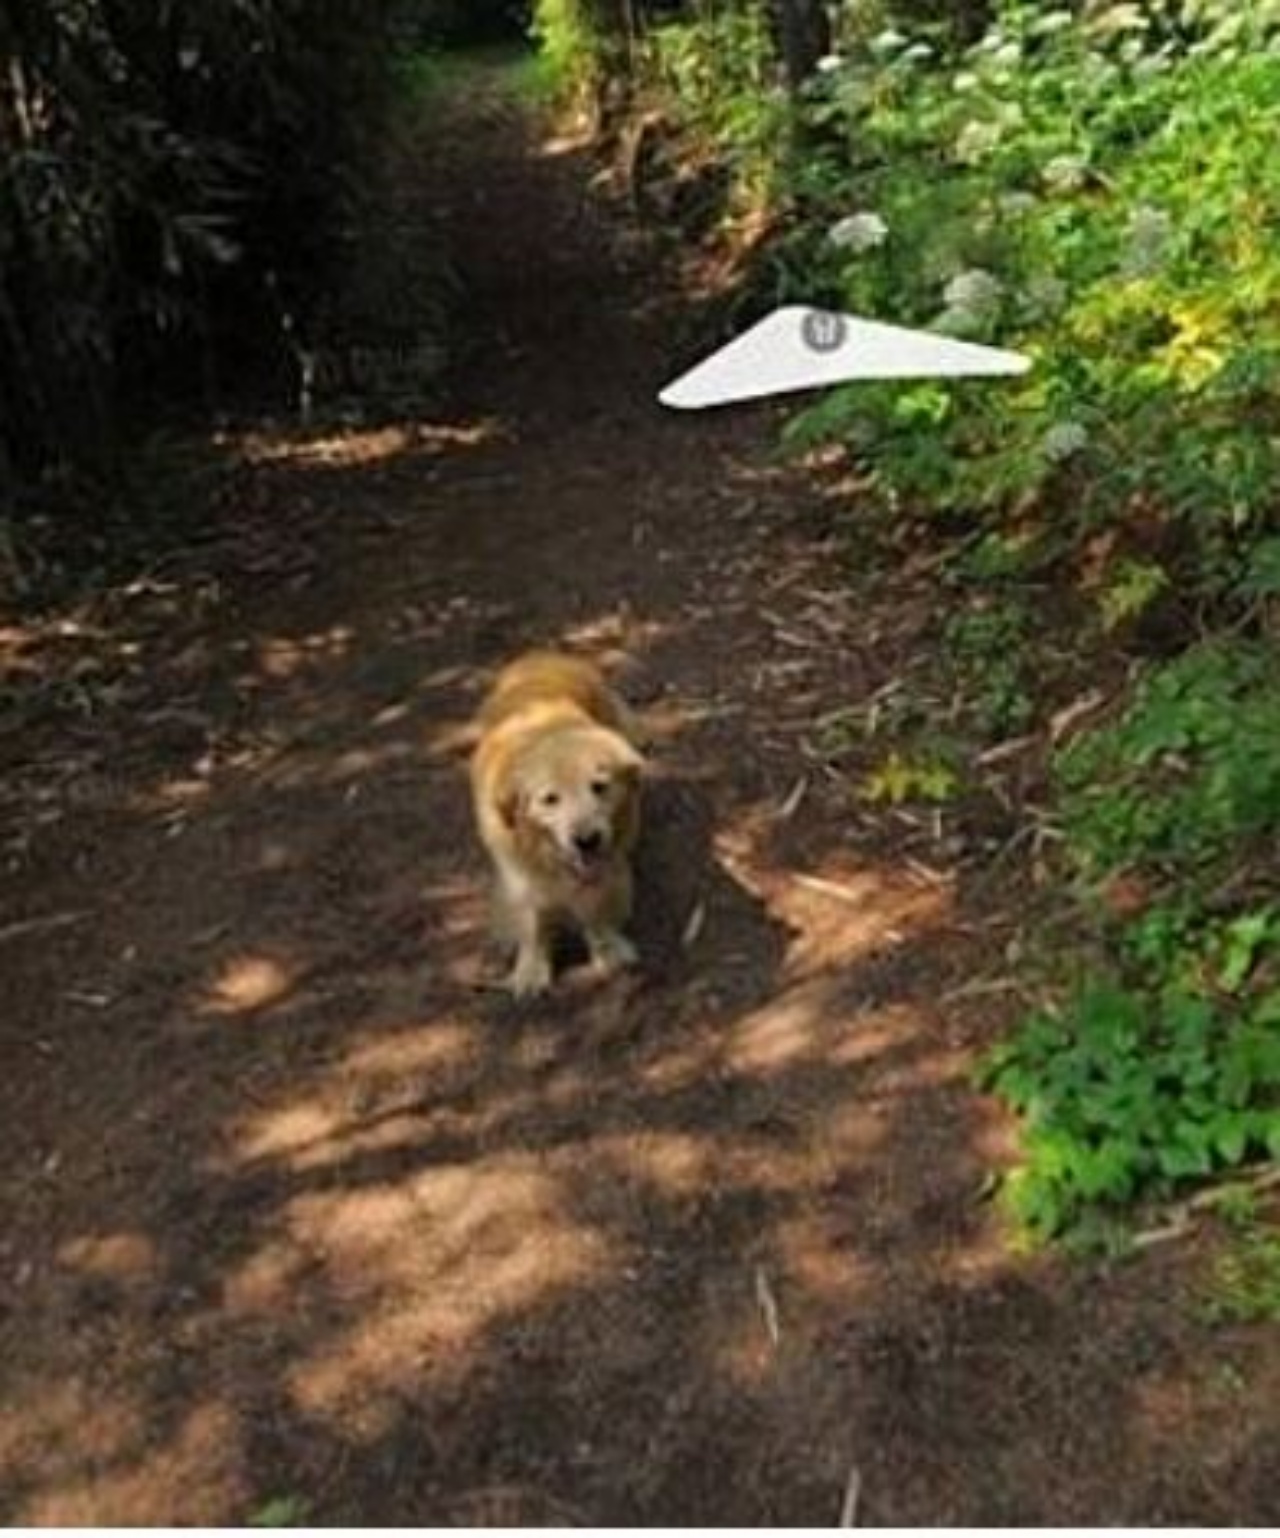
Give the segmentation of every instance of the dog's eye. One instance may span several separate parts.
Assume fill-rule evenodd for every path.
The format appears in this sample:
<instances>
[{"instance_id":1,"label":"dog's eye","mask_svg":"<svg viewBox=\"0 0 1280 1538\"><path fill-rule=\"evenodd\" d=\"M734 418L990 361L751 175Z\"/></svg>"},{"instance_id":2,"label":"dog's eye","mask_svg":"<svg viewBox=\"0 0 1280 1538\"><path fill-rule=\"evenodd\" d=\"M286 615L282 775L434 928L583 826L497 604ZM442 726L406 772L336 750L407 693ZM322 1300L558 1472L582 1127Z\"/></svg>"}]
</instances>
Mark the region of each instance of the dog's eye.
<instances>
[{"instance_id":1,"label":"dog's eye","mask_svg":"<svg viewBox=\"0 0 1280 1538\"><path fill-rule=\"evenodd\" d=\"M605 795L609 788L609 783L606 779L598 778L591 782L591 790L596 797L601 797Z\"/></svg>"},{"instance_id":2,"label":"dog's eye","mask_svg":"<svg viewBox=\"0 0 1280 1538\"><path fill-rule=\"evenodd\" d=\"M559 793L555 791L546 791L540 798L540 804L546 808L553 808L559 805L561 798Z\"/></svg>"}]
</instances>

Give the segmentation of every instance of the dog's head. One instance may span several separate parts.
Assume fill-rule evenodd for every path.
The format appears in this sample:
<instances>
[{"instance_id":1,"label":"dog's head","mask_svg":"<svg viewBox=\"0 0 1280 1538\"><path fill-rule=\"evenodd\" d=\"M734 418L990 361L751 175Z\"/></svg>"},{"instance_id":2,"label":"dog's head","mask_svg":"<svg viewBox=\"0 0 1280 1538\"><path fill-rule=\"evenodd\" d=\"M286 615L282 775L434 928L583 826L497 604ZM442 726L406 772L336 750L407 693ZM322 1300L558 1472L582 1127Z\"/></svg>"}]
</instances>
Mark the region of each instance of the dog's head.
<instances>
[{"instance_id":1,"label":"dog's head","mask_svg":"<svg viewBox=\"0 0 1280 1538\"><path fill-rule=\"evenodd\" d=\"M502 814L518 837L579 880L588 882L606 873L634 834L636 794L643 761L638 751L620 734L600 727L575 725L548 733L529 745L513 764L499 798Z\"/></svg>"}]
</instances>

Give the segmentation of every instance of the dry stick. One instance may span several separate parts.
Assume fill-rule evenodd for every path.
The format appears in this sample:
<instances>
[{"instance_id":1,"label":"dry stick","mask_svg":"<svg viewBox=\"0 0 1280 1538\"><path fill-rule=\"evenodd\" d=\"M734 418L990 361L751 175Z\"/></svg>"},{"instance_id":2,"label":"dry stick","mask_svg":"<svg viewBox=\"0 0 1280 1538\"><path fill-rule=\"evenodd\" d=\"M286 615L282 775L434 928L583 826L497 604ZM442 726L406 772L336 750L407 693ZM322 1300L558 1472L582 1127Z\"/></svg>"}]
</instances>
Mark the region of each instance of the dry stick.
<instances>
[{"instance_id":1,"label":"dry stick","mask_svg":"<svg viewBox=\"0 0 1280 1538\"><path fill-rule=\"evenodd\" d=\"M940 871L908 854L904 862L909 869L923 882L927 885L936 887L950 885L954 878L944 871Z\"/></svg>"},{"instance_id":2,"label":"dry stick","mask_svg":"<svg viewBox=\"0 0 1280 1538\"><path fill-rule=\"evenodd\" d=\"M706 915L706 905L704 899L699 899L691 910L682 931L681 938L681 945L686 950L690 949L696 942L704 927Z\"/></svg>"},{"instance_id":3,"label":"dry stick","mask_svg":"<svg viewBox=\"0 0 1280 1538\"><path fill-rule=\"evenodd\" d=\"M867 900L866 895L851 887L820 877L812 876L802 872L791 872L791 880L802 887L842 902L865 907Z\"/></svg>"},{"instance_id":4,"label":"dry stick","mask_svg":"<svg viewBox=\"0 0 1280 1538\"><path fill-rule=\"evenodd\" d=\"M780 1342L780 1333L779 1310L766 1273L763 1267L757 1266L755 1274L755 1284L756 1296L772 1346L776 1351Z\"/></svg>"},{"instance_id":5,"label":"dry stick","mask_svg":"<svg viewBox=\"0 0 1280 1538\"><path fill-rule=\"evenodd\" d=\"M1015 756L1039 742L1039 734L1033 733L1001 742L979 754L974 761L980 767L993 766L1007 759Z\"/></svg>"},{"instance_id":6,"label":"dry stick","mask_svg":"<svg viewBox=\"0 0 1280 1538\"><path fill-rule=\"evenodd\" d=\"M1166 1241L1184 1236L1190 1229L1197 1214L1217 1206L1226 1191L1242 1186L1252 1192L1260 1193L1280 1186L1280 1165L1268 1164L1251 1174L1245 1171L1200 1191L1176 1208L1170 1222L1162 1226L1144 1231L1134 1236L1132 1242L1134 1249L1145 1249Z\"/></svg>"},{"instance_id":7,"label":"dry stick","mask_svg":"<svg viewBox=\"0 0 1280 1538\"><path fill-rule=\"evenodd\" d=\"M63 928L86 920L93 915L87 910L66 912L14 922L0 929L0 944L32 934Z\"/></svg>"},{"instance_id":8,"label":"dry stick","mask_svg":"<svg viewBox=\"0 0 1280 1538\"><path fill-rule=\"evenodd\" d=\"M861 1488L861 1476L857 1463L851 1463L848 1473L841 1506L839 1525L842 1528L850 1528L857 1525Z\"/></svg>"},{"instance_id":9,"label":"dry stick","mask_svg":"<svg viewBox=\"0 0 1280 1538\"><path fill-rule=\"evenodd\" d=\"M951 989L942 995L940 1002L946 1004L1008 992L1026 992L1024 985L1013 977L990 977L975 979Z\"/></svg>"},{"instance_id":10,"label":"dry stick","mask_svg":"<svg viewBox=\"0 0 1280 1538\"><path fill-rule=\"evenodd\" d=\"M1054 714L1050 721L1048 734L1050 745L1056 746L1059 741L1074 724L1106 703L1107 696L1101 690L1091 690Z\"/></svg>"},{"instance_id":11,"label":"dry stick","mask_svg":"<svg viewBox=\"0 0 1280 1538\"><path fill-rule=\"evenodd\" d=\"M779 820L788 820L793 816L807 793L809 782L807 776L801 775L795 782L790 791L777 810L776 815Z\"/></svg>"}]
</instances>

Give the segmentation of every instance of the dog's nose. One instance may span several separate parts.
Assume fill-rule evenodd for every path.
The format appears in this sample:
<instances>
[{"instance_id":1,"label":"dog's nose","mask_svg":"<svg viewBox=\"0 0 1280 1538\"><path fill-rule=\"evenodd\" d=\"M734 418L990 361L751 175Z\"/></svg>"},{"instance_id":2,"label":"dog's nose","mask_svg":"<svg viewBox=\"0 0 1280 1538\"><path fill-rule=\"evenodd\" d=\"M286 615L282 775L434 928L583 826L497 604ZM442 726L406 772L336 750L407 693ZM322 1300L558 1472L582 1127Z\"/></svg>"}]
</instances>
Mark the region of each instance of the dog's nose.
<instances>
[{"instance_id":1,"label":"dog's nose","mask_svg":"<svg viewBox=\"0 0 1280 1538\"><path fill-rule=\"evenodd\" d=\"M597 830L577 832L574 836L574 846L581 855L588 856L597 854L602 850L604 842L603 833Z\"/></svg>"}]
</instances>

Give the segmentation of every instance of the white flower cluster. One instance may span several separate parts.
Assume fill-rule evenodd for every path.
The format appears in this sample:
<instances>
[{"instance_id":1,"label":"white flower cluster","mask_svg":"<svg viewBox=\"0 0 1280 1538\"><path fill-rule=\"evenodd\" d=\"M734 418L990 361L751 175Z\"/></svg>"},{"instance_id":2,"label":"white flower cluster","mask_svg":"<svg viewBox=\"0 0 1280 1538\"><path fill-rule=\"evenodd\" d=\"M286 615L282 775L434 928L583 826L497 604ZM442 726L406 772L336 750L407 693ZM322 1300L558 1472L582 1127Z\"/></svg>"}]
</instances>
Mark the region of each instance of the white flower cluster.
<instances>
[{"instance_id":1,"label":"white flower cluster","mask_svg":"<svg viewBox=\"0 0 1280 1538\"><path fill-rule=\"evenodd\" d=\"M1141 4L1127 2L1116 4L1093 16L1088 22L1089 30L1099 36L1113 36L1121 33L1147 30L1149 22Z\"/></svg>"},{"instance_id":2,"label":"white flower cluster","mask_svg":"<svg viewBox=\"0 0 1280 1538\"><path fill-rule=\"evenodd\" d=\"M889 59L896 55L896 63L917 63L933 58L935 51L931 45L923 41L914 42L894 28L889 28L874 36L868 45L872 53L883 59Z\"/></svg>"},{"instance_id":3,"label":"white flower cluster","mask_svg":"<svg viewBox=\"0 0 1280 1538\"><path fill-rule=\"evenodd\" d=\"M859 253L874 249L884 243L889 233L887 224L877 213L867 211L846 216L838 221L828 232L828 240L839 248Z\"/></svg>"},{"instance_id":4,"label":"white flower cluster","mask_svg":"<svg viewBox=\"0 0 1280 1538\"><path fill-rule=\"evenodd\" d=\"M1048 186L1055 191L1063 192L1077 190L1084 185L1088 174L1088 163L1082 156L1062 155L1049 160L1042 170L1042 178Z\"/></svg>"},{"instance_id":5,"label":"white flower cluster","mask_svg":"<svg viewBox=\"0 0 1280 1538\"><path fill-rule=\"evenodd\" d=\"M955 148L956 157L964 164L975 164L982 160L998 146L1001 138L1001 128L999 124L991 121L973 120L965 125L958 137Z\"/></svg>"},{"instance_id":6,"label":"white flower cluster","mask_svg":"<svg viewBox=\"0 0 1280 1538\"><path fill-rule=\"evenodd\" d=\"M1065 421L1050 428L1041 441L1041 451L1048 460L1057 463L1065 461L1083 450L1090 440L1087 431L1080 423Z\"/></svg>"},{"instance_id":7,"label":"white flower cluster","mask_svg":"<svg viewBox=\"0 0 1280 1538\"><path fill-rule=\"evenodd\" d=\"M944 291L944 298L949 308L968 310L976 314L989 314L998 304L1003 291L1000 280L987 270L980 268L972 268L959 273L949 281Z\"/></svg>"},{"instance_id":8,"label":"white flower cluster","mask_svg":"<svg viewBox=\"0 0 1280 1538\"><path fill-rule=\"evenodd\" d=\"M1022 60L1022 48L1019 42L1006 36L999 27L994 27L974 46L973 53L980 56L985 56L987 63L994 66L998 72L1007 71Z\"/></svg>"},{"instance_id":9,"label":"white flower cluster","mask_svg":"<svg viewBox=\"0 0 1280 1538\"><path fill-rule=\"evenodd\" d=\"M1069 10L1054 10L1043 14L1032 22L1029 29L1034 35L1047 36L1062 32L1072 26L1075 19Z\"/></svg>"},{"instance_id":10,"label":"white flower cluster","mask_svg":"<svg viewBox=\"0 0 1280 1538\"><path fill-rule=\"evenodd\" d=\"M1003 293L1003 286L993 274L981 268L973 268L959 273L948 282L944 290L945 308L934 324L937 329L945 333L960 336L968 335L981 328L998 310Z\"/></svg>"},{"instance_id":11,"label":"white flower cluster","mask_svg":"<svg viewBox=\"0 0 1280 1538\"><path fill-rule=\"evenodd\" d=\"M907 45L907 38L895 29L890 28L881 32L871 39L869 46L872 52L882 56L894 53Z\"/></svg>"}]
</instances>

